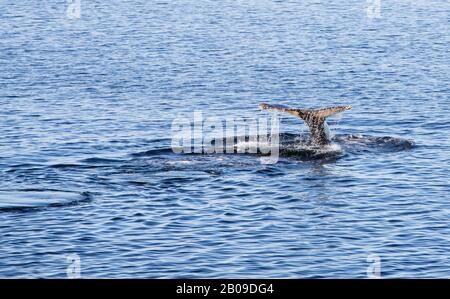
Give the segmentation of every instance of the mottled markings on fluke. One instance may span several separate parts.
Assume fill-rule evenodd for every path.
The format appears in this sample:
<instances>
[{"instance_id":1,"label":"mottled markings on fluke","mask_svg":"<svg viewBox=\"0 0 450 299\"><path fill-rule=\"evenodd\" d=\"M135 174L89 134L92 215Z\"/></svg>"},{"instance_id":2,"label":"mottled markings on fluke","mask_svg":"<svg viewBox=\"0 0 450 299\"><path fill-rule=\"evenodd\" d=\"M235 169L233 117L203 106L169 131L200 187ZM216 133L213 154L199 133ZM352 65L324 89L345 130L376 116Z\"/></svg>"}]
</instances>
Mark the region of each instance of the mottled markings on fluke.
<instances>
[{"instance_id":1,"label":"mottled markings on fluke","mask_svg":"<svg viewBox=\"0 0 450 299\"><path fill-rule=\"evenodd\" d=\"M286 106L280 105L272 105L264 103L259 105L260 109L272 110L287 113L294 116L298 117L304 120L308 126L310 130L311 138L311 143L318 145L326 145L331 142L331 138L326 120L326 118L330 116L343 111L348 110L353 107L349 105L345 106L336 106L318 109L305 109L291 108Z\"/></svg>"}]
</instances>

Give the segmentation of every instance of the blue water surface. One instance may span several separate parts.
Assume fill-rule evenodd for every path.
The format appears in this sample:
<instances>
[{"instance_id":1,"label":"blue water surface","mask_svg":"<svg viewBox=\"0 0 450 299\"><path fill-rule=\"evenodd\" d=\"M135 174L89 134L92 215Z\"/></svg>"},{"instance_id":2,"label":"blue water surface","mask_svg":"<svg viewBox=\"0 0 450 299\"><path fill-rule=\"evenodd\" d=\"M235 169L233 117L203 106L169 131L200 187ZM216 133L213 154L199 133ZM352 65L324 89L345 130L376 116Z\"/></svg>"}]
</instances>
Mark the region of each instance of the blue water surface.
<instances>
[{"instance_id":1,"label":"blue water surface","mask_svg":"<svg viewBox=\"0 0 450 299\"><path fill-rule=\"evenodd\" d=\"M71 267L67 255L78 254L82 278L366 278L374 260L380 259L381 277L450 278L450 186L449 181L450 133L450 3L446 0L403 0L381 1L380 15L367 13L371 1L272 1L267 0L81 1L80 18L67 13L68 1L0 0L0 278L65 278ZM299 107L354 106L331 122L333 133L351 136L389 137L413 141L408 147L383 146L384 138L368 149L344 146L342 155L333 160L307 160L281 156L277 164L263 164L256 155L192 155L171 152L172 120L197 112L223 119L227 117L268 117L257 107L262 101ZM306 129L299 119L283 117L280 130L294 135Z\"/></svg>"}]
</instances>

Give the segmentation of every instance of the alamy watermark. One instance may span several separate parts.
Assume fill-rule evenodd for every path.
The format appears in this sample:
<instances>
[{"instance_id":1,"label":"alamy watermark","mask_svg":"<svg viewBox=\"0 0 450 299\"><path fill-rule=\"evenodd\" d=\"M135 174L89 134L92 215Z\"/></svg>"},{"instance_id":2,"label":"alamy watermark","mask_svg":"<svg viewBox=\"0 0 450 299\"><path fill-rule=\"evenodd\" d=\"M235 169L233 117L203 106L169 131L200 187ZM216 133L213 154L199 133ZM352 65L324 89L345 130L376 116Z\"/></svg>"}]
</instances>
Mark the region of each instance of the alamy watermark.
<instances>
[{"instance_id":1,"label":"alamy watermark","mask_svg":"<svg viewBox=\"0 0 450 299\"><path fill-rule=\"evenodd\" d=\"M67 0L68 6L67 5L66 16L70 19L80 19L81 17L81 0Z\"/></svg>"},{"instance_id":2,"label":"alamy watermark","mask_svg":"<svg viewBox=\"0 0 450 299\"><path fill-rule=\"evenodd\" d=\"M374 279L380 279L381 277L381 257L375 254L369 254L367 258L367 263L368 261L369 265L367 268L367 278Z\"/></svg>"},{"instance_id":3,"label":"alamy watermark","mask_svg":"<svg viewBox=\"0 0 450 299\"><path fill-rule=\"evenodd\" d=\"M81 260L78 254L70 254L66 256L67 263L69 264L67 268L66 267L66 272L67 278L72 279L76 279L81 278Z\"/></svg>"},{"instance_id":4,"label":"alamy watermark","mask_svg":"<svg viewBox=\"0 0 450 299\"><path fill-rule=\"evenodd\" d=\"M371 19L377 18L381 18L381 0L367 0L367 10L366 8L367 17Z\"/></svg>"},{"instance_id":5,"label":"alamy watermark","mask_svg":"<svg viewBox=\"0 0 450 299\"><path fill-rule=\"evenodd\" d=\"M278 162L279 154L279 126L280 122L277 114L273 114L271 118L246 118L228 117L224 119L219 119L215 117L204 117L202 111L194 111L192 116L188 116L184 115L177 118L172 122L172 150L176 153L201 153L205 154L222 153L243 153L258 154L262 155L261 159L261 163L268 164L274 164Z\"/></svg>"}]
</instances>

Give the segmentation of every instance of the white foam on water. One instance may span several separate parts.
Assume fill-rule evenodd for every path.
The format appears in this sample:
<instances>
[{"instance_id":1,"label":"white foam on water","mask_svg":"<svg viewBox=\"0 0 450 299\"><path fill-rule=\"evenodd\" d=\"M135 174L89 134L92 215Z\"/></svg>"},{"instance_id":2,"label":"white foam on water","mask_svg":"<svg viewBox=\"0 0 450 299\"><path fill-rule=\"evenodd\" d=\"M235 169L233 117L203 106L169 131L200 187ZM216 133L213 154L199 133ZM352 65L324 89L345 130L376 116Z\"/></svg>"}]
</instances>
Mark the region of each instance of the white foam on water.
<instances>
[{"instance_id":1,"label":"white foam on water","mask_svg":"<svg viewBox=\"0 0 450 299\"><path fill-rule=\"evenodd\" d=\"M200 163L198 161L188 160L181 160L179 161L168 161L167 164L172 165L189 165L196 164Z\"/></svg>"},{"instance_id":2,"label":"white foam on water","mask_svg":"<svg viewBox=\"0 0 450 299\"><path fill-rule=\"evenodd\" d=\"M340 145L336 143L332 143L324 147L324 149L325 151L338 152L342 151L342 149Z\"/></svg>"},{"instance_id":3,"label":"white foam on water","mask_svg":"<svg viewBox=\"0 0 450 299\"><path fill-rule=\"evenodd\" d=\"M247 151L250 149L258 149L258 147L262 146L266 146L266 147L270 146L270 143L264 144L259 143L261 142L253 141L239 141L234 145L237 151L241 151L242 152Z\"/></svg>"}]
</instances>

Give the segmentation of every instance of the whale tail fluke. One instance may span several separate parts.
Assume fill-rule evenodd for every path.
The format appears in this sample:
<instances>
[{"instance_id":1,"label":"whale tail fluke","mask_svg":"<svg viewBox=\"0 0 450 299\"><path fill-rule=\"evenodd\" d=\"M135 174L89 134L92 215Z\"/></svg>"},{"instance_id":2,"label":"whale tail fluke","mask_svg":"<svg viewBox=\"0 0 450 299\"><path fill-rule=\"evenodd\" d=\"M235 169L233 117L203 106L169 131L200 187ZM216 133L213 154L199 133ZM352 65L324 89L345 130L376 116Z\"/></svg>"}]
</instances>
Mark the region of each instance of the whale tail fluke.
<instances>
[{"instance_id":1,"label":"whale tail fluke","mask_svg":"<svg viewBox=\"0 0 450 299\"><path fill-rule=\"evenodd\" d=\"M320 145L328 144L330 140L328 129L325 119L330 116L338 113L353 108L349 105L345 106L335 106L326 108L318 109L303 109L291 108L286 106L280 105L272 105L264 103L259 105L259 109L271 110L275 111L284 112L300 118L304 120L307 124L310 130L311 136L312 141L317 144Z\"/></svg>"},{"instance_id":2,"label":"whale tail fluke","mask_svg":"<svg viewBox=\"0 0 450 299\"><path fill-rule=\"evenodd\" d=\"M314 110L308 113L311 113L316 117L326 118L335 114L348 110L352 108L352 106L349 105L345 106L336 106L325 108Z\"/></svg>"}]
</instances>

